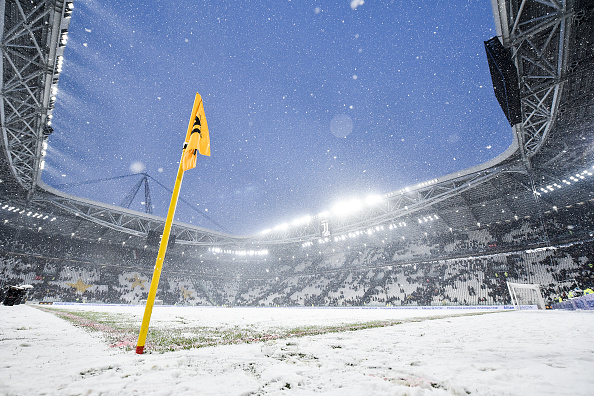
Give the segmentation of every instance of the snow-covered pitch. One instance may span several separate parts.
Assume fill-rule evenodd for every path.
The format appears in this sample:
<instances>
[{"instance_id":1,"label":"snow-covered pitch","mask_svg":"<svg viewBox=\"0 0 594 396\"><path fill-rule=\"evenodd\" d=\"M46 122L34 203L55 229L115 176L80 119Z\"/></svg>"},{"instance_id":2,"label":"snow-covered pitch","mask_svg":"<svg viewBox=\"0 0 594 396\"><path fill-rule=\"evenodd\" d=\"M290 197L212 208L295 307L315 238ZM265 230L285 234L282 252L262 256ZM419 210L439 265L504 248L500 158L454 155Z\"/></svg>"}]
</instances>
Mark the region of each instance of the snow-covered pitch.
<instances>
[{"instance_id":1,"label":"snow-covered pitch","mask_svg":"<svg viewBox=\"0 0 594 396\"><path fill-rule=\"evenodd\" d=\"M142 306L61 306L45 307L21 305L12 307L0 306L0 395L287 395L586 395L594 389L594 339L592 332L594 313L582 311L509 311L505 312L368 309L154 307L147 347L153 342L153 353L138 355L131 350L129 329L138 327L143 313ZM199 347L170 351L156 348L164 341L150 338L165 337L165 343L192 338Z\"/></svg>"}]
</instances>

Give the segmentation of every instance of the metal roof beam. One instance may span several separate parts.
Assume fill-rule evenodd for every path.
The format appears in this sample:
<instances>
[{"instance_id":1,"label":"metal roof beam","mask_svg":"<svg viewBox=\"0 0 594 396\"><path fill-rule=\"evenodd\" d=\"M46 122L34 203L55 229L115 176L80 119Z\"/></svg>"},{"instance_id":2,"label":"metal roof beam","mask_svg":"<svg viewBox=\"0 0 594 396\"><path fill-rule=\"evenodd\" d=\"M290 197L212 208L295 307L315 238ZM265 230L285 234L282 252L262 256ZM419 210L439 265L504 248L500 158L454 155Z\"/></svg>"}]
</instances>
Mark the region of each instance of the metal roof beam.
<instances>
[{"instance_id":1,"label":"metal roof beam","mask_svg":"<svg viewBox=\"0 0 594 396\"><path fill-rule=\"evenodd\" d=\"M513 0L499 1L494 6L496 17L508 19L499 21L500 26L512 26L507 36L502 38L504 45L511 49L517 67L520 82L522 115L523 121L518 128L523 156L527 162L538 152L546 140L556 118L564 82L564 74L567 68L567 55L566 51L573 12L569 7L570 0L555 1L523 0L519 3Z\"/></svg>"},{"instance_id":2,"label":"metal roof beam","mask_svg":"<svg viewBox=\"0 0 594 396\"><path fill-rule=\"evenodd\" d=\"M60 36L68 27L70 20L70 13L65 11L68 3L60 0L31 1L5 0L1 4L3 13L11 18L3 18L1 51L2 69L9 71L2 74L1 89L3 94L0 102L3 150L13 177L24 189L29 197L35 189L40 173L40 166L43 159L43 142L49 118L53 109L51 86L56 84L59 71L56 67L58 57L62 56L63 50L59 42Z\"/></svg>"}]
</instances>

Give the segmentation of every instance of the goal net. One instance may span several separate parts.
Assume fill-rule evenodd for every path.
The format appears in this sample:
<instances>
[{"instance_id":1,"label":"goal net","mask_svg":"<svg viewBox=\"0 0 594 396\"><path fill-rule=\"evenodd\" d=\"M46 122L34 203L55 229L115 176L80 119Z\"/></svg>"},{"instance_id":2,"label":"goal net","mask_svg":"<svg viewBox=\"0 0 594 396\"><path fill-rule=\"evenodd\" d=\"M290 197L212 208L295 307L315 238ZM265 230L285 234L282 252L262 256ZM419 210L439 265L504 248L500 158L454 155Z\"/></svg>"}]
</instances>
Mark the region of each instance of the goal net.
<instances>
[{"instance_id":1,"label":"goal net","mask_svg":"<svg viewBox=\"0 0 594 396\"><path fill-rule=\"evenodd\" d=\"M511 303L518 309L522 309L522 306L531 305L536 305L540 309L545 309L545 303L541 293L539 284L523 284L507 282L507 284L511 299Z\"/></svg>"}]
</instances>

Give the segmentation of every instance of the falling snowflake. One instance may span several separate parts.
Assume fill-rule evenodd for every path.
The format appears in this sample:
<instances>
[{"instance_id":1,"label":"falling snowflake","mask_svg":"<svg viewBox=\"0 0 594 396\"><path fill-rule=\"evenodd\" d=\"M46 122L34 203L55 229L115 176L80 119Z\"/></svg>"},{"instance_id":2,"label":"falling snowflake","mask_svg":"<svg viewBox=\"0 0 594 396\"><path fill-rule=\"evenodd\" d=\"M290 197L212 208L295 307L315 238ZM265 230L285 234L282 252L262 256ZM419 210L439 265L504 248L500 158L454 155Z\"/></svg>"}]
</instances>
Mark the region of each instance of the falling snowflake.
<instances>
[{"instance_id":1,"label":"falling snowflake","mask_svg":"<svg viewBox=\"0 0 594 396\"><path fill-rule=\"evenodd\" d=\"M351 5L351 9L356 10L358 6L360 6L364 4L364 0L351 0L350 7Z\"/></svg>"}]
</instances>

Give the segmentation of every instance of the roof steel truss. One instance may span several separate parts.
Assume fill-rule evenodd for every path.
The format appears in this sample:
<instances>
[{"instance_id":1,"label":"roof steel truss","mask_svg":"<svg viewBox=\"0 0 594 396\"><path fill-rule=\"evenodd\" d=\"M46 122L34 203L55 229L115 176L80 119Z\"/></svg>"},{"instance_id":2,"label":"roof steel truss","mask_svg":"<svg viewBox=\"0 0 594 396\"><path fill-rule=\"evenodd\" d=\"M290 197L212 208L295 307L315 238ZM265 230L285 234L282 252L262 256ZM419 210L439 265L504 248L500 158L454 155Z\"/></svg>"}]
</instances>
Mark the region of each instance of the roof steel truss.
<instances>
[{"instance_id":1,"label":"roof steel truss","mask_svg":"<svg viewBox=\"0 0 594 396\"><path fill-rule=\"evenodd\" d=\"M363 227L371 227L392 222L397 222L415 213L426 211L434 205L452 198L492 180L503 173L510 170L503 167L497 167L478 172L469 174L465 176L417 189L413 191L403 191L388 197L375 205L359 212L344 217L334 216L327 220L332 234L347 233L359 230ZM305 226L289 227L264 235L260 235L252 239L255 243L264 245L283 244L289 242L299 242L321 238L321 222L326 221L318 216Z\"/></svg>"},{"instance_id":2,"label":"roof steel truss","mask_svg":"<svg viewBox=\"0 0 594 396\"><path fill-rule=\"evenodd\" d=\"M164 219L155 216L141 215L132 211L122 210L88 202L75 200L71 197L46 196L33 198L41 204L49 202L61 210L75 216L113 230L137 237L146 238L150 230L162 232L164 227ZM224 245L241 242L243 238L219 234L174 222L171 234L176 236L176 243L191 245Z\"/></svg>"},{"instance_id":3,"label":"roof steel truss","mask_svg":"<svg viewBox=\"0 0 594 396\"><path fill-rule=\"evenodd\" d=\"M45 152L43 142L49 133L57 85L72 7L72 3L58 0L52 1L48 0L44 1L0 0L3 19L2 37L0 44L1 56L2 84L0 112L2 137L2 148L15 178L18 182L29 194L34 190L43 162Z\"/></svg>"},{"instance_id":4,"label":"roof steel truss","mask_svg":"<svg viewBox=\"0 0 594 396\"><path fill-rule=\"evenodd\" d=\"M498 0L499 12L503 45L510 48L519 74L522 112L523 119L521 128L517 128L522 144L523 156L528 159L536 154L546 139L551 129L558 110L563 84L564 75L567 68L567 45L571 23L572 12L570 6L571 0L513 0L509 1Z\"/></svg>"}]
</instances>

